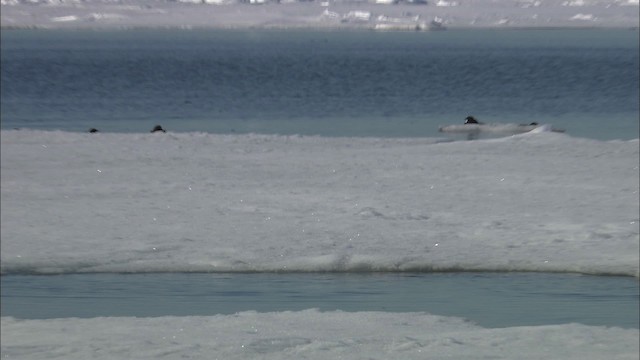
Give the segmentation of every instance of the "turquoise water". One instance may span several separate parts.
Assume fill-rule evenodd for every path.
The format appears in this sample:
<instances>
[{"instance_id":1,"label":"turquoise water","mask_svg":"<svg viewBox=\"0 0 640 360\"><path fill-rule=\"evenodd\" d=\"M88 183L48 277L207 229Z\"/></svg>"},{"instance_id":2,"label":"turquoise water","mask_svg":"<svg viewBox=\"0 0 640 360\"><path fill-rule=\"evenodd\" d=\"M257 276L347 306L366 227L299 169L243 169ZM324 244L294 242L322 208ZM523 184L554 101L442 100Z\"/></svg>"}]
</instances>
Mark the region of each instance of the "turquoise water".
<instances>
[{"instance_id":1,"label":"turquoise water","mask_svg":"<svg viewBox=\"0 0 640 360\"><path fill-rule=\"evenodd\" d=\"M321 310L407 312L426 312L438 315L463 317L484 327L502 327L572 323L639 328L639 291L637 279L625 277L603 277L562 274L501 273L390 274L386 273L358 274L267 274L96 274L41 276L3 276L2 281L2 315L23 318L94 317L103 316L131 316L144 317L170 315L181 316L227 314L252 310L263 312L280 311L292 311L316 308Z\"/></svg>"}]
</instances>

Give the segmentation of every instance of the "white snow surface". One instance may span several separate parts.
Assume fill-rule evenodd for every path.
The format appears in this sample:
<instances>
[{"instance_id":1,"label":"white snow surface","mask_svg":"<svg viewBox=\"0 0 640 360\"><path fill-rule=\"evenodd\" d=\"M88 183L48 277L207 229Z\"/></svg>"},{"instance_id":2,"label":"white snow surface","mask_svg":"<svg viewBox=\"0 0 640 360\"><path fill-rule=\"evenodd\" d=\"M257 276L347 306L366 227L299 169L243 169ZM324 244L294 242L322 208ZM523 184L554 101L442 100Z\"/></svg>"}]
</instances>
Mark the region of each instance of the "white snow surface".
<instances>
[{"instance_id":1,"label":"white snow surface","mask_svg":"<svg viewBox=\"0 0 640 360\"><path fill-rule=\"evenodd\" d=\"M247 312L206 317L113 318L32 320L2 318L2 357L12 359L178 359L182 358L215 359L458 359L562 359L566 360L638 359L638 330L588 326L578 324L492 329L481 328L457 318L435 316L423 313L339 312L321 312L312 309L298 312L265 313Z\"/></svg>"},{"instance_id":2,"label":"white snow surface","mask_svg":"<svg viewBox=\"0 0 640 360\"><path fill-rule=\"evenodd\" d=\"M153 0L1 0L0 23L2 27L67 28L133 28L137 27L218 28L357 28L390 29L382 19L395 18L407 24L414 23L418 28L427 29L427 24L436 19L440 25L450 28L519 28L526 27L543 28L566 27L570 28L595 27L639 28L638 0L501 0L429 1L425 4L413 4L409 1L399 1L396 5L373 0L367 1L249 1L230 0L208 1L184 0L179 1ZM355 13L369 15L365 18L349 16ZM410 26L396 26L397 29L414 29Z\"/></svg>"},{"instance_id":3,"label":"white snow surface","mask_svg":"<svg viewBox=\"0 0 640 360\"><path fill-rule=\"evenodd\" d=\"M30 130L1 131L1 274L121 272L209 272L534 271L639 276L639 169L639 141L596 141L550 132L528 133L498 139L448 142L433 138L337 138L266 135L225 135L198 133L134 134L102 133L97 134Z\"/></svg>"}]
</instances>

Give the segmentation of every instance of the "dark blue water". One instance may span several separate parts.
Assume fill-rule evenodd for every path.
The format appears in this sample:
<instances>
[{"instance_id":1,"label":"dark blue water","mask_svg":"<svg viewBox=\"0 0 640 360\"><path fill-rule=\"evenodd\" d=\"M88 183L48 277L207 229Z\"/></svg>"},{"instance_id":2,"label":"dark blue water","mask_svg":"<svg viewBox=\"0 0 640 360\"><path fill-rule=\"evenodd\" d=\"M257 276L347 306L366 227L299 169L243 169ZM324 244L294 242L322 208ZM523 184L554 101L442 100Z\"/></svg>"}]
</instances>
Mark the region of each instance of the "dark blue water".
<instances>
[{"instance_id":1,"label":"dark blue water","mask_svg":"<svg viewBox=\"0 0 640 360\"><path fill-rule=\"evenodd\" d=\"M433 33L348 31L188 31L170 30L92 31L55 31L15 30L2 32L1 128L29 128L85 131L92 126L104 131L129 132L147 131L156 123L174 131L197 131L232 133L318 134L328 136L438 136L438 125L460 123L469 113L487 122L551 123L572 135L604 139L629 139L638 137L639 81L638 31L606 30L449 31Z\"/></svg>"},{"instance_id":2,"label":"dark blue water","mask_svg":"<svg viewBox=\"0 0 640 360\"><path fill-rule=\"evenodd\" d=\"M576 323L603 326L639 328L638 279L627 277L603 277L566 274L491 273L409 274L265 274L87 274L48 276L2 276L2 315L24 318L92 317L103 316L177 316L231 314L242 311L291 311L317 308L321 310L407 312L427 312L438 315L463 317L485 327L497 327Z\"/></svg>"}]
</instances>

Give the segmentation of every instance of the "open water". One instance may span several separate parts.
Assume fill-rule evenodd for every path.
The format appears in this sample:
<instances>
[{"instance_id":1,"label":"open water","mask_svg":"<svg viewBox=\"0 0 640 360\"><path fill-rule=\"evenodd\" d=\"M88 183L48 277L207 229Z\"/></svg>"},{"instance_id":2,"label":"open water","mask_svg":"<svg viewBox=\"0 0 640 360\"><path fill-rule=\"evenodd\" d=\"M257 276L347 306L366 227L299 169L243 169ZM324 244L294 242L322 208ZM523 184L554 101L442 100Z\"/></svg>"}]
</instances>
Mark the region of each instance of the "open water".
<instances>
[{"instance_id":1,"label":"open water","mask_svg":"<svg viewBox=\"0 0 640 360\"><path fill-rule=\"evenodd\" d=\"M500 327L579 323L590 325L639 328L638 288L637 279L625 277L604 277L569 274L494 273L396 274L375 273L371 274L170 274L109 274L42 276L5 276L2 281L2 313L24 319L41 319L75 317L124 316L150 317L155 316L184 316L232 314L244 311L299 311L312 308L324 311L343 311L426 312L431 314L462 317L484 327Z\"/></svg>"},{"instance_id":2,"label":"open water","mask_svg":"<svg viewBox=\"0 0 640 360\"><path fill-rule=\"evenodd\" d=\"M172 131L199 131L221 133L256 133L336 136L421 137L438 136L438 125L460 124L468 114L486 122L519 123L550 123L576 136L603 139L630 139L638 137L638 31L626 30L549 30L409 32L327 31L186 31L166 30L98 31L55 31L15 30L2 32L2 91L1 104L2 128L28 128L85 131L91 127L110 132L146 132L158 123Z\"/></svg>"}]
</instances>

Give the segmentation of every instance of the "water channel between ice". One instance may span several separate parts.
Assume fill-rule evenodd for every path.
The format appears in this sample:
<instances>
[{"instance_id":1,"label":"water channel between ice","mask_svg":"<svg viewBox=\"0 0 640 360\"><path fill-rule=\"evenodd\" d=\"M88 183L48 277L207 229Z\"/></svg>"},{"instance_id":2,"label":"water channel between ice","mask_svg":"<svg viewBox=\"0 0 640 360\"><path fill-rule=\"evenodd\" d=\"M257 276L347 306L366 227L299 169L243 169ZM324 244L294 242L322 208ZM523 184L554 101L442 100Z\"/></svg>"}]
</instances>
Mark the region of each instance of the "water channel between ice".
<instances>
[{"instance_id":1,"label":"water channel between ice","mask_svg":"<svg viewBox=\"0 0 640 360\"><path fill-rule=\"evenodd\" d=\"M14 275L2 276L2 316L32 319L71 317L128 316L144 317L231 314L243 311L271 312L276 311L295 311L312 308L324 311L340 310L344 311L425 312L437 315L462 317L485 327L501 327L573 323L639 328L639 284L637 279L629 277L587 276L568 274L524 273L447 273L435 274L389 273L356 274L332 273L286 274L266 273L246 274L154 273L150 274L84 274L43 276L27 275Z\"/></svg>"}]
</instances>

